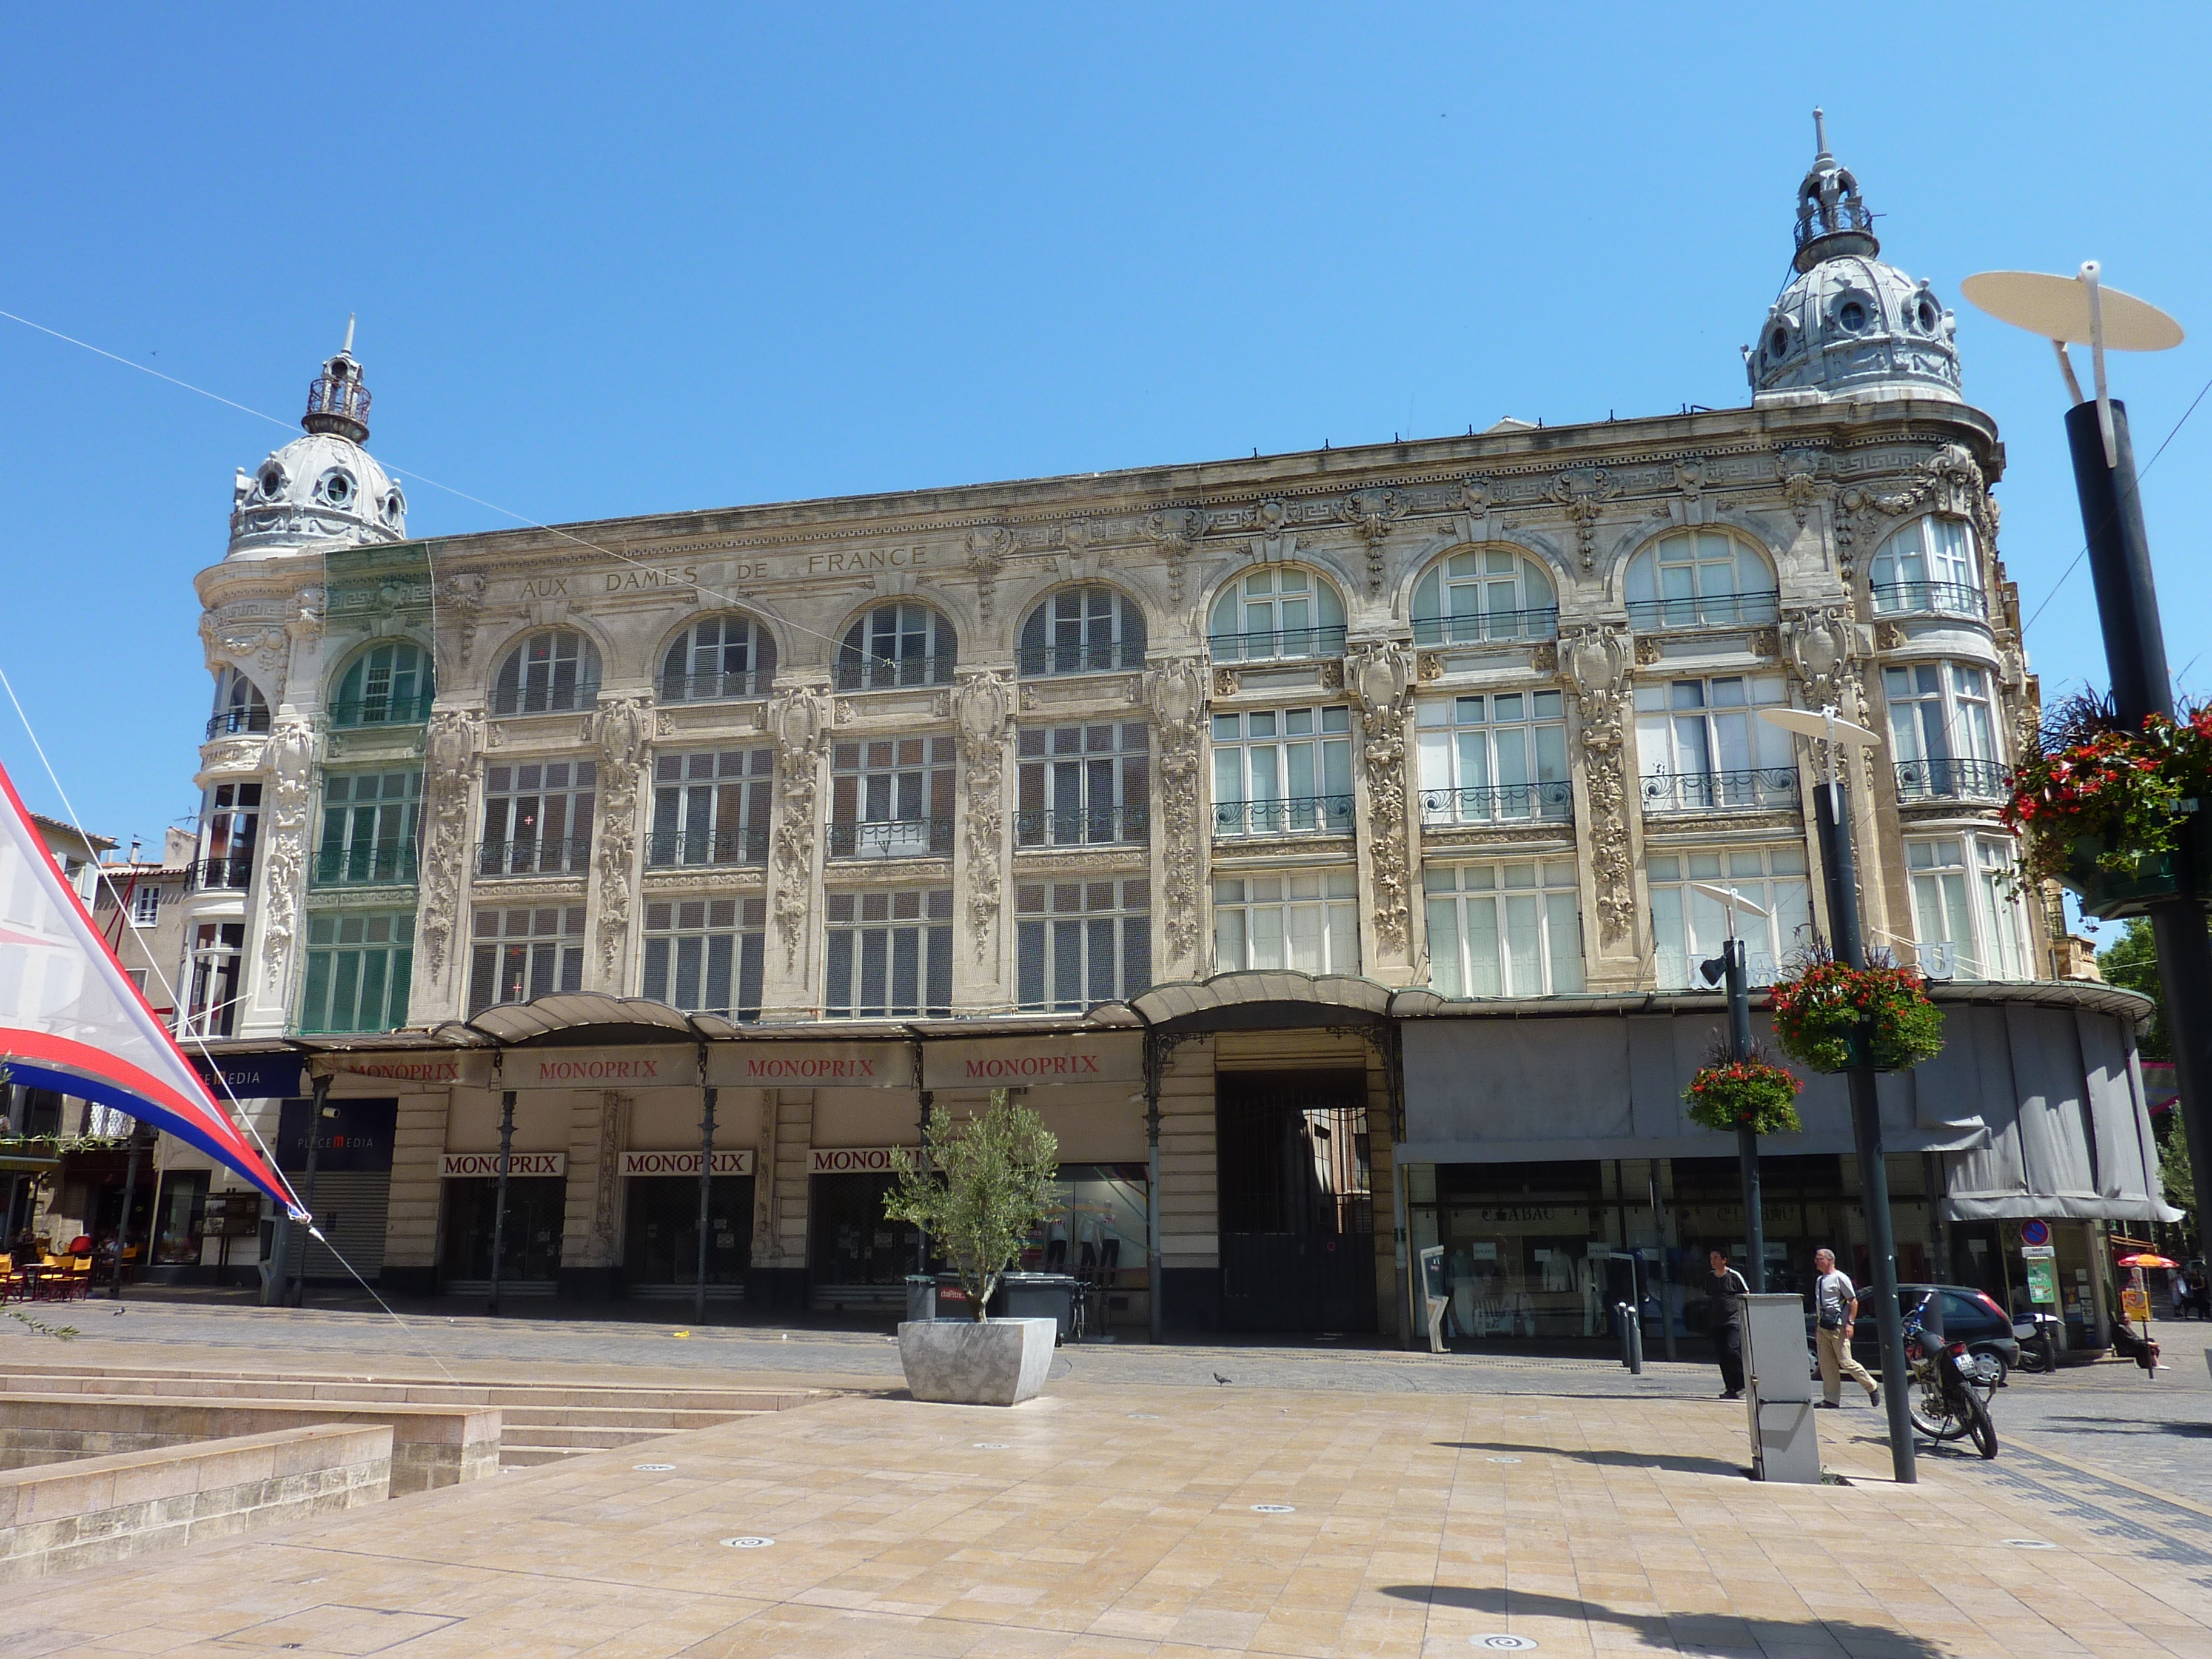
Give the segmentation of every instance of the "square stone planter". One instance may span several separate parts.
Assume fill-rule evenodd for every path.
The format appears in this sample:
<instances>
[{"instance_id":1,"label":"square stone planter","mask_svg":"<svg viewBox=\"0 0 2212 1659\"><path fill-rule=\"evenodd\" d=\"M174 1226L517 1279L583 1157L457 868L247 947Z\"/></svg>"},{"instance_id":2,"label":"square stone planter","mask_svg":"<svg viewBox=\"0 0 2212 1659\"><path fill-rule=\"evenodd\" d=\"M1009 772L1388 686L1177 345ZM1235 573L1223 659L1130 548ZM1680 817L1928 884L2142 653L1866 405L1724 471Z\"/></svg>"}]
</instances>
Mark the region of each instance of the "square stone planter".
<instances>
[{"instance_id":1,"label":"square stone planter","mask_svg":"<svg viewBox=\"0 0 2212 1659\"><path fill-rule=\"evenodd\" d=\"M966 1319L902 1322L897 1329L902 1364L909 1389L916 1400L943 1403L1011 1406L1040 1393L1054 1355L1057 1323L1054 1319L1014 1318L993 1320L983 1325Z\"/></svg>"}]
</instances>

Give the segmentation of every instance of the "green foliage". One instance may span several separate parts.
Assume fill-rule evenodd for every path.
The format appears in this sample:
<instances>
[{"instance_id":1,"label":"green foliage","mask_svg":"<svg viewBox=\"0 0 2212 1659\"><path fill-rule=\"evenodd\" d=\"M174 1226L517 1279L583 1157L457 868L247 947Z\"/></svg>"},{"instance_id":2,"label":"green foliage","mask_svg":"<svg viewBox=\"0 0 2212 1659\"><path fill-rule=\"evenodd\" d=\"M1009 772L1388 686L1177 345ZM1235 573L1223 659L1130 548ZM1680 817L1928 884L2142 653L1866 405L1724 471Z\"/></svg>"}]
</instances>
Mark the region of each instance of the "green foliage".
<instances>
[{"instance_id":1,"label":"green foliage","mask_svg":"<svg viewBox=\"0 0 2212 1659\"><path fill-rule=\"evenodd\" d=\"M2138 1042L2143 1059L2170 1060L2172 1054L2166 1026L2152 923L2147 917L2128 919L2120 939L2100 952L2095 960L2106 981L2149 998L2158 1006L2150 1026Z\"/></svg>"},{"instance_id":2,"label":"green foliage","mask_svg":"<svg viewBox=\"0 0 2212 1659\"><path fill-rule=\"evenodd\" d=\"M987 1322L986 1304L1045 1212L1058 1161L1057 1141L1036 1113L1013 1103L1006 1091L994 1091L988 1111L957 1122L941 1105L933 1109L927 1161L899 1154L896 1183L884 1202L886 1217L921 1226L953 1262L975 1322Z\"/></svg>"},{"instance_id":3,"label":"green foliage","mask_svg":"<svg viewBox=\"0 0 2212 1659\"><path fill-rule=\"evenodd\" d=\"M76 1339L82 1334L76 1328L70 1326L54 1327L18 1310L8 1308L0 1310L8 1316L38 1334L65 1341Z\"/></svg>"},{"instance_id":4,"label":"green foliage","mask_svg":"<svg viewBox=\"0 0 2212 1659\"><path fill-rule=\"evenodd\" d=\"M1907 1070L1941 1051L1944 1038L1943 1016L1926 997L1923 979L1917 970L1884 964L1856 969L1817 953L1807 958L1791 976L1771 988L1771 1001L1776 1039L1784 1054L1818 1072L1838 1073L1853 1062L1853 1046L1863 1030L1871 1064L1878 1070Z\"/></svg>"},{"instance_id":5,"label":"green foliage","mask_svg":"<svg viewBox=\"0 0 2212 1659\"><path fill-rule=\"evenodd\" d=\"M2181 1123L2172 1122L2160 1147L2160 1179L2166 1202L2187 1213L2185 1226L2201 1239L2194 1176L2189 1156L2185 1133Z\"/></svg>"},{"instance_id":6,"label":"green foliage","mask_svg":"<svg viewBox=\"0 0 2212 1659\"><path fill-rule=\"evenodd\" d=\"M1747 1126L1756 1134L1793 1133L1802 1127L1795 1102L1802 1085L1794 1074L1756 1054L1741 1062L1719 1055L1694 1075L1684 1096L1690 1120L1710 1130L1730 1132Z\"/></svg>"}]
</instances>

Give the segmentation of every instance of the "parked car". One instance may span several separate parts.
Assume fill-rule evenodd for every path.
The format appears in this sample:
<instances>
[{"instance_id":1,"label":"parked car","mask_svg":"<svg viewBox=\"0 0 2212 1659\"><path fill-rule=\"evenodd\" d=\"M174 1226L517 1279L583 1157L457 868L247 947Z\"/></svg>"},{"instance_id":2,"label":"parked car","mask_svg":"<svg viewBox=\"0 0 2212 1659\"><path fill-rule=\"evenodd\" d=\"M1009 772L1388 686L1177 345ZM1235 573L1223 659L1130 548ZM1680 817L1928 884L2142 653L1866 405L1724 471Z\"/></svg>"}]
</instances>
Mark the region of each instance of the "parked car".
<instances>
[{"instance_id":1,"label":"parked car","mask_svg":"<svg viewBox=\"0 0 2212 1659\"><path fill-rule=\"evenodd\" d=\"M2020 1351L2011 1317L1986 1292L1967 1286L1901 1283L1898 1288L1901 1313L1908 1317L1931 1290L1938 1295L1944 1332L1949 1341L1965 1343L1971 1353L1990 1355L2002 1361L2008 1371L2019 1364ZM1863 1362L1871 1364L1879 1355L1878 1333L1869 1304L1863 1301L1861 1318L1854 1332L1853 1351Z\"/></svg>"}]
</instances>

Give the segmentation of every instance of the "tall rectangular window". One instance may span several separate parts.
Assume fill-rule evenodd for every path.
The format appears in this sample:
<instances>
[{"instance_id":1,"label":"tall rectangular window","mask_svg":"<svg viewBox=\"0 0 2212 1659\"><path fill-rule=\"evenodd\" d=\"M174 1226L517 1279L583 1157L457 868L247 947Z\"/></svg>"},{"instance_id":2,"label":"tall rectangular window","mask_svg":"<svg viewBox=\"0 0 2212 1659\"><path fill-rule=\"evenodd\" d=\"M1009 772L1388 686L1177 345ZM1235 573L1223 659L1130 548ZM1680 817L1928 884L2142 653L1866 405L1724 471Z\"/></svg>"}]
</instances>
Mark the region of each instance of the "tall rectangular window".
<instances>
[{"instance_id":1,"label":"tall rectangular window","mask_svg":"<svg viewBox=\"0 0 2212 1659\"><path fill-rule=\"evenodd\" d=\"M191 939L185 1033L201 1037L228 1036L233 1034L240 987L240 972L244 933L244 924L212 922L197 925Z\"/></svg>"},{"instance_id":2,"label":"tall rectangular window","mask_svg":"<svg viewBox=\"0 0 2212 1659\"><path fill-rule=\"evenodd\" d=\"M1563 821L1571 816L1571 787L1568 769L1563 694L1555 690L1423 700L1416 708L1423 821L1429 824L1530 820Z\"/></svg>"},{"instance_id":3,"label":"tall rectangular window","mask_svg":"<svg viewBox=\"0 0 2212 1659\"><path fill-rule=\"evenodd\" d=\"M1018 806L1015 826L1017 847L1061 846L1143 842L1148 832L1149 770L1148 727L1139 722L1023 728L1018 734Z\"/></svg>"},{"instance_id":4,"label":"tall rectangular window","mask_svg":"<svg viewBox=\"0 0 2212 1659\"><path fill-rule=\"evenodd\" d=\"M595 807L596 763L592 761L498 764L487 769L483 838L479 851L479 876L581 873L588 868Z\"/></svg>"},{"instance_id":5,"label":"tall rectangular window","mask_svg":"<svg viewBox=\"0 0 2212 1659\"><path fill-rule=\"evenodd\" d=\"M774 750L760 749L656 755L654 762L653 818L647 861L653 867L759 863L766 858Z\"/></svg>"},{"instance_id":6,"label":"tall rectangular window","mask_svg":"<svg viewBox=\"0 0 2212 1659\"><path fill-rule=\"evenodd\" d=\"M1727 916L1722 902L1696 890L1692 884L1733 887L1766 913L1764 916L1739 908L1736 918L1737 935L1746 941L1750 978L1753 984L1771 983L1793 953L1810 944L1812 925L1806 852L1802 843L1650 856L1646 860L1653 918L1659 989L1707 988L1697 971L1699 962L1717 957L1727 934Z\"/></svg>"},{"instance_id":7,"label":"tall rectangular window","mask_svg":"<svg viewBox=\"0 0 2212 1659\"><path fill-rule=\"evenodd\" d=\"M1883 678L1899 794L1903 798L1996 799L2006 793L2006 777L2001 764L1990 678L1986 668L1970 664L1938 661L1884 668Z\"/></svg>"},{"instance_id":8,"label":"tall rectangular window","mask_svg":"<svg viewBox=\"0 0 2212 1659\"><path fill-rule=\"evenodd\" d=\"M1778 675L1716 677L1638 686L1634 692L1644 807L1647 814L1785 810L1796 805L1798 781L1790 736L1755 715L1756 707L1784 702L1783 679Z\"/></svg>"},{"instance_id":9,"label":"tall rectangular window","mask_svg":"<svg viewBox=\"0 0 2212 1659\"><path fill-rule=\"evenodd\" d=\"M134 926L143 927L152 927L158 922L162 897L162 889L157 884L150 883L136 888L132 893L131 921Z\"/></svg>"},{"instance_id":10,"label":"tall rectangular window","mask_svg":"<svg viewBox=\"0 0 2212 1659\"><path fill-rule=\"evenodd\" d=\"M951 1012L952 895L950 888L833 891L825 895L826 915L824 1016L830 1018L946 1016Z\"/></svg>"},{"instance_id":11,"label":"tall rectangular window","mask_svg":"<svg viewBox=\"0 0 2212 1659\"><path fill-rule=\"evenodd\" d=\"M192 870L193 884L209 890L242 890L249 886L257 841L263 787L259 781L219 783L209 790L202 818L198 855Z\"/></svg>"},{"instance_id":12,"label":"tall rectangular window","mask_svg":"<svg viewBox=\"0 0 2212 1659\"><path fill-rule=\"evenodd\" d=\"M306 982L298 1028L302 1035L392 1031L405 1024L411 977L411 951L415 919L411 911L388 913L312 914L307 920L307 951Z\"/></svg>"},{"instance_id":13,"label":"tall rectangular window","mask_svg":"<svg viewBox=\"0 0 2212 1659\"><path fill-rule=\"evenodd\" d=\"M2012 851L2008 842L1997 837L1971 835L1907 839L1905 844L1921 969L1933 977L2010 981L2029 976L2026 934L2019 899L2013 889Z\"/></svg>"},{"instance_id":14,"label":"tall rectangular window","mask_svg":"<svg viewBox=\"0 0 2212 1659\"><path fill-rule=\"evenodd\" d=\"M1098 1002L1127 999L1151 988L1149 880L1135 878L1017 884L1018 999L1023 1010L1079 1012Z\"/></svg>"},{"instance_id":15,"label":"tall rectangular window","mask_svg":"<svg viewBox=\"0 0 2212 1659\"><path fill-rule=\"evenodd\" d=\"M495 1004L520 1002L554 993L580 991L584 954L585 911L581 905L478 909L474 917L474 945L470 1004L471 1014Z\"/></svg>"},{"instance_id":16,"label":"tall rectangular window","mask_svg":"<svg viewBox=\"0 0 2212 1659\"><path fill-rule=\"evenodd\" d=\"M1217 972L1286 967L1313 974L1359 972L1357 872L1346 870L1217 878L1213 884Z\"/></svg>"},{"instance_id":17,"label":"tall rectangular window","mask_svg":"<svg viewBox=\"0 0 2212 1659\"><path fill-rule=\"evenodd\" d=\"M1425 866L1424 876L1432 980L1437 992L1449 996L1521 997L1578 993L1583 987L1576 864L1570 860Z\"/></svg>"},{"instance_id":18,"label":"tall rectangular window","mask_svg":"<svg viewBox=\"0 0 2212 1659\"><path fill-rule=\"evenodd\" d=\"M1353 821L1349 708L1336 707L1291 708L1215 714L1212 719L1214 834L1218 837L1300 833L1350 833Z\"/></svg>"},{"instance_id":19,"label":"tall rectangular window","mask_svg":"<svg viewBox=\"0 0 2212 1659\"><path fill-rule=\"evenodd\" d=\"M406 769L386 772L325 775L321 834L313 872L313 884L320 885L408 883L416 878L421 774L418 769Z\"/></svg>"},{"instance_id":20,"label":"tall rectangular window","mask_svg":"<svg viewBox=\"0 0 2212 1659\"><path fill-rule=\"evenodd\" d=\"M952 848L956 740L945 735L837 743L832 750L832 818L828 851L834 858L880 858L948 855Z\"/></svg>"},{"instance_id":21,"label":"tall rectangular window","mask_svg":"<svg viewBox=\"0 0 2212 1659\"><path fill-rule=\"evenodd\" d=\"M645 905L641 995L689 1012L717 1013L738 1021L759 1018L763 977L765 898L758 896L653 901Z\"/></svg>"}]
</instances>

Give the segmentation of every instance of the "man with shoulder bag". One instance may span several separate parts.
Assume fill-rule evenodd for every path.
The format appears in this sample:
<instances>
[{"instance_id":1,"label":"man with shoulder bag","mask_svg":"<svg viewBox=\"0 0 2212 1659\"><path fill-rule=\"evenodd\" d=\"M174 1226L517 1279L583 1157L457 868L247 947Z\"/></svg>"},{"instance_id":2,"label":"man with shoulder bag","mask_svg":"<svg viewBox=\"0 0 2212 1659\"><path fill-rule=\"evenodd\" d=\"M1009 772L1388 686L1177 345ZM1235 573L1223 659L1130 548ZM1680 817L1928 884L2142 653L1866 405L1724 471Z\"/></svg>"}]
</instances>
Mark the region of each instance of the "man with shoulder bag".
<instances>
[{"instance_id":1,"label":"man with shoulder bag","mask_svg":"<svg viewBox=\"0 0 2212 1659\"><path fill-rule=\"evenodd\" d=\"M1850 1346L1858 1306L1857 1290L1850 1278L1838 1269L1833 1251L1824 1248L1816 1253L1815 1310L1817 1328L1816 1343L1824 1398L1820 1405L1831 1410L1839 1407L1841 1378L1846 1375L1867 1389L1871 1406L1880 1406L1881 1387L1852 1355Z\"/></svg>"}]
</instances>

